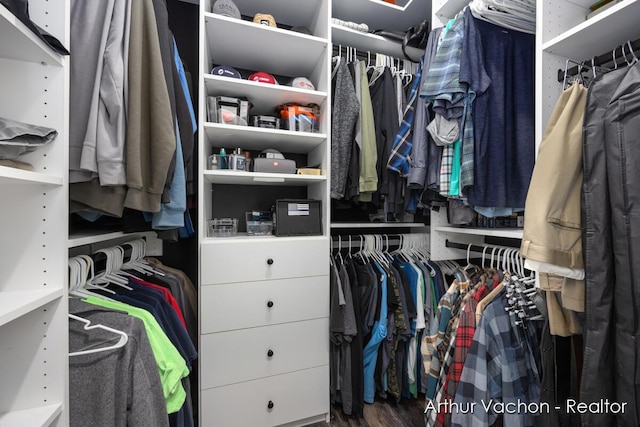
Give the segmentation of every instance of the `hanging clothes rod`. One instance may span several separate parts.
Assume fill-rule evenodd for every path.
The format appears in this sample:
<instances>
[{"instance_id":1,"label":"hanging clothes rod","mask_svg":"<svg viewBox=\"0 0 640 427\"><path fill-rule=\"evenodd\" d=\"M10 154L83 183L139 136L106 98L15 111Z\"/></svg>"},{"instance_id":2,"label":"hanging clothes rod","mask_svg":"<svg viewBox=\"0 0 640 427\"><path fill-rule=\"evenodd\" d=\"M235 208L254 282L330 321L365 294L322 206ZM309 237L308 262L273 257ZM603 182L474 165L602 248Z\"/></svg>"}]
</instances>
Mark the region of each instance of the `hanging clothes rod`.
<instances>
[{"instance_id":1,"label":"hanging clothes rod","mask_svg":"<svg viewBox=\"0 0 640 427\"><path fill-rule=\"evenodd\" d=\"M345 248L359 248L364 244L365 236L379 236L382 238L382 242L385 247L390 246L398 246L406 241L411 241L412 239L427 238L428 234L424 233L396 234L361 234L332 236L332 249Z\"/></svg>"},{"instance_id":2,"label":"hanging clothes rod","mask_svg":"<svg viewBox=\"0 0 640 427\"><path fill-rule=\"evenodd\" d=\"M473 252L480 253L487 252L488 250L502 248L506 248L509 246L497 245L491 245L487 244L483 245L470 244L472 245L461 243L450 241L447 239L445 242L445 247L452 248L464 250L468 250ZM516 250L518 248L512 247Z\"/></svg>"},{"instance_id":3,"label":"hanging clothes rod","mask_svg":"<svg viewBox=\"0 0 640 427\"><path fill-rule=\"evenodd\" d=\"M610 63L614 66L614 57L616 65L628 65L625 61L625 53L627 57L631 54L628 44L625 43L616 47L611 51L589 59L585 60L580 63L583 65L577 65L566 70L566 76L568 77L577 75L579 72L583 72L591 69L592 66L601 66ZM631 50L635 53L640 51L640 39L630 42ZM565 75L565 69L558 69L557 79L560 82L564 81ZM622 64L619 63L623 60Z\"/></svg>"},{"instance_id":4,"label":"hanging clothes rod","mask_svg":"<svg viewBox=\"0 0 640 427\"><path fill-rule=\"evenodd\" d=\"M357 49L350 46L344 45L338 45L334 44L332 52L334 57L339 54L344 57L350 56L346 52L349 48L355 53L355 57L361 60L375 62L375 57L378 52L369 51ZM396 57L396 56L380 53L380 54L392 59L395 63L396 62L400 61L401 63L407 59Z\"/></svg>"}]
</instances>

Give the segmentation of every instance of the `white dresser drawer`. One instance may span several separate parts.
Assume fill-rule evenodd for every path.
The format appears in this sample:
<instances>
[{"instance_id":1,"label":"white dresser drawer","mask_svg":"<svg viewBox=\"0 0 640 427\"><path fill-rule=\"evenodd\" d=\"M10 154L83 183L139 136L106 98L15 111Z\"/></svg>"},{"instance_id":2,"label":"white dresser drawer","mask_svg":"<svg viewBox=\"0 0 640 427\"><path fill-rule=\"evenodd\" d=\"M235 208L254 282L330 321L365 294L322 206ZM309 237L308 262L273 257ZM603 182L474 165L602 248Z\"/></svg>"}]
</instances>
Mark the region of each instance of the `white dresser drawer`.
<instances>
[{"instance_id":1,"label":"white dresser drawer","mask_svg":"<svg viewBox=\"0 0 640 427\"><path fill-rule=\"evenodd\" d=\"M201 372L200 374L201 388L206 389L285 373L329 364L329 349L328 318L314 320L211 334L201 336L200 359Z\"/></svg>"},{"instance_id":2,"label":"white dresser drawer","mask_svg":"<svg viewBox=\"0 0 640 427\"><path fill-rule=\"evenodd\" d=\"M202 426L213 427L248 427L275 426L327 413L329 412L329 366L324 366L243 383L201 391L201 400Z\"/></svg>"},{"instance_id":3,"label":"white dresser drawer","mask_svg":"<svg viewBox=\"0 0 640 427\"><path fill-rule=\"evenodd\" d=\"M310 277L253 282L237 283L200 287L201 299L200 313L202 334L254 327L327 317L329 313L329 276Z\"/></svg>"},{"instance_id":4,"label":"white dresser drawer","mask_svg":"<svg viewBox=\"0 0 640 427\"><path fill-rule=\"evenodd\" d=\"M225 241L223 238L216 242L207 242L201 245L201 280L203 285L300 277L329 275L329 239L325 237L313 238L264 238Z\"/></svg>"}]
</instances>

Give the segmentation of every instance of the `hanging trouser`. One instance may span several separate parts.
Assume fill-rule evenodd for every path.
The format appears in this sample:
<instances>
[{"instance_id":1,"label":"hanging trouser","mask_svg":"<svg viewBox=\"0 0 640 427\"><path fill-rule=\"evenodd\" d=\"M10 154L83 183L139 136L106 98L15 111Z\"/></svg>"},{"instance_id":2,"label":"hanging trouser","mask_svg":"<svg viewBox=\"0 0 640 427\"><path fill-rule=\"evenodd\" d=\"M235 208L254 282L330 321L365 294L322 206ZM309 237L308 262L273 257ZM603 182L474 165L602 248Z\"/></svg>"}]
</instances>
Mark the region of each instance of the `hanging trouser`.
<instances>
[{"instance_id":1,"label":"hanging trouser","mask_svg":"<svg viewBox=\"0 0 640 427\"><path fill-rule=\"evenodd\" d=\"M640 355L639 346L640 320L638 313L640 306L640 92L640 63L634 63L629 69L611 98L605 117L605 146L611 210L611 222L613 249L613 263L615 274L615 285L613 299L615 357L614 362L615 369L616 397L617 401L629 403L624 412L616 416L616 426L639 426Z\"/></svg>"},{"instance_id":2,"label":"hanging trouser","mask_svg":"<svg viewBox=\"0 0 640 427\"><path fill-rule=\"evenodd\" d=\"M382 278L380 285L381 290L380 309L380 315L379 319L375 321L371 333L371 337L363 351L364 379L364 402L373 404L375 396L375 381L374 376L378 351L381 343L385 338L387 334L387 274L376 263L376 266L380 272Z\"/></svg>"},{"instance_id":3,"label":"hanging trouser","mask_svg":"<svg viewBox=\"0 0 640 427\"><path fill-rule=\"evenodd\" d=\"M586 103L583 130L583 187L582 200L583 232L583 250L585 261L585 349L580 394L580 401L587 403L598 402L602 399L615 400L614 368L616 361L613 337L614 318L613 313L614 278L609 191L607 183L607 163L605 154L604 124L603 119L611 96L622 80L626 70L617 70L597 77L590 87ZM600 414L589 412L582 416L583 426L588 427L600 427L615 426L615 416L607 413Z\"/></svg>"}]
</instances>

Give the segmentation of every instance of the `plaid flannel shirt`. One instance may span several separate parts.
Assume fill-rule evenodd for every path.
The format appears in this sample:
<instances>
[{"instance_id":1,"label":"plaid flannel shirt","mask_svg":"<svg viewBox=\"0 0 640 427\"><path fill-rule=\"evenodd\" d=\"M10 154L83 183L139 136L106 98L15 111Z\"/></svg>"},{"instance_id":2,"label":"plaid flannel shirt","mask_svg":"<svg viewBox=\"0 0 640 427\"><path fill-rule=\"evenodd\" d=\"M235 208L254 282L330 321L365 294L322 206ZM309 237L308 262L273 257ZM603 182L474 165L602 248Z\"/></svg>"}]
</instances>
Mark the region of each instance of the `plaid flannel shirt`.
<instances>
[{"instance_id":1,"label":"plaid flannel shirt","mask_svg":"<svg viewBox=\"0 0 640 427\"><path fill-rule=\"evenodd\" d=\"M528 358L529 347L525 339L516 336L516 332L506 309L506 298L503 292L486 308L476 330L473 341L466 359L460 382L456 390L455 403L462 407L473 405L475 409L467 413L453 412L451 424L455 427L484 427L492 424L497 420L498 414L492 405L497 403L509 405L539 401L539 393L535 396L535 387L531 387L530 380L532 367L528 366ZM535 425L533 415L522 411L504 411L503 417L504 425L511 427L527 427ZM486 412L483 404L489 407Z\"/></svg>"},{"instance_id":2,"label":"plaid flannel shirt","mask_svg":"<svg viewBox=\"0 0 640 427\"><path fill-rule=\"evenodd\" d=\"M421 351L424 369L428 373L427 390L425 394L427 399L433 399L435 395L438 378L441 366L441 359L438 358L437 347L444 338L447 327L452 314L451 310L458 296L459 292L457 281L454 281L440 300L439 302L435 321L431 323L429 333L423 337L421 345Z\"/></svg>"},{"instance_id":3,"label":"plaid flannel shirt","mask_svg":"<svg viewBox=\"0 0 640 427\"><path fill-rule=\"evenodd\" d=\"M390 172L398 174L403 177L407 177L409 173L411 165L411 161L410 157L413 145L413 126L415 115L415 111L416 101L418 97L418 87L421 79L424 57L422 57L419 63L417 72L414 78L414 82L410 91L408 104L404 112L403 119L399 130L394 140L391 153L387 163L387 167Z\"/></svg>"}]
</instances>

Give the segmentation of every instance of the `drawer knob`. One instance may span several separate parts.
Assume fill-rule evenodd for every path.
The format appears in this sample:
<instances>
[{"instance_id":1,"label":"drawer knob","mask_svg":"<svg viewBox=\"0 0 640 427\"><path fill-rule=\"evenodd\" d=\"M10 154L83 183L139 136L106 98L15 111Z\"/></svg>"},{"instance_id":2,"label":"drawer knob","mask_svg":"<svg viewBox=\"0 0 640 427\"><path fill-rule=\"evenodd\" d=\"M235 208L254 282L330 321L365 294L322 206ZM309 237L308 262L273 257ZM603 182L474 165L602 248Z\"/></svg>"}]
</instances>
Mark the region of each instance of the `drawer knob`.
<instances>
[{"instance_id":1,"label":"drawer knob","mask_svg":"<svg viewBox=\"0 0 640 427\"><path fill-rule=\"evenodd\" d=\"M274 353L273 350L269 349L267 353L267 354L269 358L273 357Z\"/></svg>"},{"instance_id":2,"label":"drawer knob","mask_svg":"<svg viewBox=\"0 0 640 427\"><path fill-rule=\"evenodd\" d=\"M273 409L274 405L273 401L269 401L267 406L268 408L269 409Z\"/></svg>"},{"instance_id":3,"label":"drawer knob","mask_svg":"<svg viewBox=\"0 0 640 427\"><path fill-rule=\"evenodd\" d=\"M274 306L274 302L272 301L268 301L267 304L268 307L270 308Z\"/></svg>"},{"instance_id":4,"label":"drawer knob","mask_svg":"<svg viewBox=\"0 0 640 427\"><path fill-rule=\"evenodd\" d=\"M272 265L274 262L275 261L271 258L270 257L267 261L268 266L269 265Z\"/></svg>"}]
</instances>

